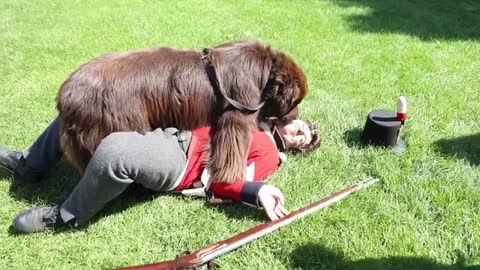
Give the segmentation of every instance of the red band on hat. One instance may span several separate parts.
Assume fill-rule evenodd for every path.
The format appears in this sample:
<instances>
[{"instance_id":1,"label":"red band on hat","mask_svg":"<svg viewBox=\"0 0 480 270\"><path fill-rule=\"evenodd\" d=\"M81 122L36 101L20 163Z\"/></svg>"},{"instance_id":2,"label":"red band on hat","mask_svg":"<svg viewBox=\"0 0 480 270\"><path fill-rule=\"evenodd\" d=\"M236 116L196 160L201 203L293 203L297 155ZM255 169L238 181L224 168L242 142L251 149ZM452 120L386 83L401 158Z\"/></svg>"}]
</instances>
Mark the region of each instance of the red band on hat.
<instances>
[{"instance_id":1,"label":"red band on hat","mask_svg":"<svg viewBox=\"0 0 480 270\"><path fill-rule=\"evenodd\" d=\"M406 121L407 117L407 114L405 113L397 113L397 120L402 122Z\"/></svg>"}]
</instances>

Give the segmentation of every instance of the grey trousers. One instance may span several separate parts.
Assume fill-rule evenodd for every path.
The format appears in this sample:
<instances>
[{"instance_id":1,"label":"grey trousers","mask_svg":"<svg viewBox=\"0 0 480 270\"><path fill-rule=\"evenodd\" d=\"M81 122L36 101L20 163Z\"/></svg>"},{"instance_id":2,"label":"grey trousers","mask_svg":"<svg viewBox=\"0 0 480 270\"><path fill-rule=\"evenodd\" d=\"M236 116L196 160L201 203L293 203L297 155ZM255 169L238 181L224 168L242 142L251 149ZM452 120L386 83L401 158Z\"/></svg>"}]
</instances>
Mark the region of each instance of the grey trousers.
<instances>
[{"instance_id":1,"label":"grey trousers","mask_svg":"<svg viewBox=\"0 0 480 270\"><path fill-rule=\"evenodd\" d=\"M191 132L180 132L174 128L158 129L145 135L134 132L122 132L111 134L102 141L89 163L84 174L72 193L60 207L61 218L66 222L75 219L76 225L83 225L110 201L119 195L133 182L138 183L149 189L156 191L169 191L177 187L181 180L186 166L188 148L191 138Z\"/></svg>"}]
</instances>

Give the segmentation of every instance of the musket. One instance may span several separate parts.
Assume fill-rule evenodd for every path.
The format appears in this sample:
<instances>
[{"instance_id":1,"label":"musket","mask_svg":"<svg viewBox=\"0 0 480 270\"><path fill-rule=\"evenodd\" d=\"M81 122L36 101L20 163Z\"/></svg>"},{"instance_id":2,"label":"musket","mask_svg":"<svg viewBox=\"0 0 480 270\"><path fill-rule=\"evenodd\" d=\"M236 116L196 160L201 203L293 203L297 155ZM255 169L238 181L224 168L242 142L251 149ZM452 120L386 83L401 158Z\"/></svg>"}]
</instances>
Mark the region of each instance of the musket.
<instances>
[{"instance_id":1,"label":"musket","mask_svg":"<svg viewBox=\"0 0 480 270\"><path fill-rule=\"evenodd\" d=\"M122 268L124 270L167 270L190 269L196 269L205 265L210 269L216 266L213 260L227 253L256 239L273 232L280 228L290 224L295 221L303 218L319 210L327 207L344 199L355 192L368 187L379 181L378 179L370 178L356 184L333 194L316 202L295 211L283 217L273 221L256 226L242 233L236 235L230 238L216 243L207 247L194 252L181 255L175 260L145 265Z\"/></svg>"}]
</instances>

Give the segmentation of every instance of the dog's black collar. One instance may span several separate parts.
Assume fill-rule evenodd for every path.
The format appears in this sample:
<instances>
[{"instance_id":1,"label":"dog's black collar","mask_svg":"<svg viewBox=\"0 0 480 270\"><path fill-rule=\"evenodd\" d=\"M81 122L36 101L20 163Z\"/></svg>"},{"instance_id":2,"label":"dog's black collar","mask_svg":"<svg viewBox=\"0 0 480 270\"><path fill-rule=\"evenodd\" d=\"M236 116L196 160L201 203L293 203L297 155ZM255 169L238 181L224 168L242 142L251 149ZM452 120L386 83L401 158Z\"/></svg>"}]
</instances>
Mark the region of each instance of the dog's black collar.
<instances>
[{"instance_id":1,"label":"dog's black collar","mask_svg":"<svg viewBox=\"0 0 480 270\"><path fill-rule=\"evenodd\" d=\"M208 56L209 51L206 47L202 52L200 57L204 66L211 85L216 93L218 95L222 97L232 106L239 111L245 114L252 114L256 112L261 108L262 108L265 103L263 100L257 106L253 107L246 106L226 96L220 87L219 84L214 67Z\"/></svg>"},{"instance_id":2,"label":"dog's black collar","mask_svg":"<svg viewBox=\"0 0 480 270\"><path fill-rule=\"evenodd\" d=\"M278 129L277 125L274 125L272 132L272 135L273 137L278 150L281 152L285 152L287 149L285 142Z\"/></svg>"}]
</instances>

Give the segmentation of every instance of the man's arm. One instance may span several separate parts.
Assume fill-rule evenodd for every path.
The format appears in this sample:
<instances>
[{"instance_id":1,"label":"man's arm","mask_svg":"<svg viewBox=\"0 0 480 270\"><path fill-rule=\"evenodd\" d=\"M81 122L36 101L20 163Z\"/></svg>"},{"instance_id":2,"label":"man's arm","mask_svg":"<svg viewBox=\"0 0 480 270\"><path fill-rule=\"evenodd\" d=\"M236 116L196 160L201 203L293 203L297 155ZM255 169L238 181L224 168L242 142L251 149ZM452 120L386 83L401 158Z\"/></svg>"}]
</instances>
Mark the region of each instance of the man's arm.
<instances>
[{"instance_id":1,"label":"man's arm","mask_svg":"<svg viewBox=\"0 0 480 270\"><path fill-rule=\"evenodd\" d=\"M257 132L254 135L254 140L252 144L247 163L251 170L253 167L254 173L251 179L238 180L231 184L215 182L209 187L215 198L230 199L236 202L241 202L252 205L263 207L270 219L274 220L288 213L283 206L284 202L283 194L276 188L263 182L268 178L273 175L278 169L280 161L278 151L275 145L265 132Z\"/></svg>"}]
</instances>

